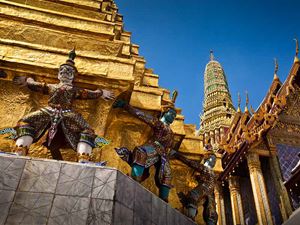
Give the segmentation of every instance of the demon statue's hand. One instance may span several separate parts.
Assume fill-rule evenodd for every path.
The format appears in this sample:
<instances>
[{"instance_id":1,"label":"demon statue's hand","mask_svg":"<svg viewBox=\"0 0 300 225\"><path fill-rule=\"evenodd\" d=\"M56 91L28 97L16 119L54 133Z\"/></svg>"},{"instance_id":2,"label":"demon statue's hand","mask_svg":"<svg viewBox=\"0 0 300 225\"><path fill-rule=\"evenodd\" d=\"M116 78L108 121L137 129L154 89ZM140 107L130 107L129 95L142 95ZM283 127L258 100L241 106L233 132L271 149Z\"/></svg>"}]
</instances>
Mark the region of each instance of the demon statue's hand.
<instances>
[{"instance_id":1,"label":"demon statue's hand","mask_svg":"<svg viewBox=\"0 0 300 225\"><path fill-rule=\"evenodd\" d=\"M122 108L127 104L125 100L121 99L117 100L113 105L113 108Z\"/></svg>"},{"instance_id":2,"label":"demon statue's hand","mask_svg":"<svg viewBox=\"0 0 300 225\"><path fill-rule=\"evenodd\" d=\"M26 86L27 84L27 77L23 76L15 76L13 79L13 83L20 86Z\"/></svg>"},{"instance_id":3,"label":"demon statue's hand","mask_svg":"<svg viewBox=\"0 0 300 225\"><path fill-rule=\"evenodd\" d=\"M115 96L113 92L106 90L103 89L102 91L102 95L101 98L102 98L106 101L110 100L114 100L115 98Z\"/></svg>"},{"instance_id":4,"label":"demon statue's hand","mask_svg":"<svg viewBox=\"0 0 300 225\"><path fill-rule=\"evenodd\" d=\"M171 150L170 150L169 154L169 158L172 158L170 159L175 158L176 158L177 154L177 151L173 149Z\"/></svg>"}]
</instances>

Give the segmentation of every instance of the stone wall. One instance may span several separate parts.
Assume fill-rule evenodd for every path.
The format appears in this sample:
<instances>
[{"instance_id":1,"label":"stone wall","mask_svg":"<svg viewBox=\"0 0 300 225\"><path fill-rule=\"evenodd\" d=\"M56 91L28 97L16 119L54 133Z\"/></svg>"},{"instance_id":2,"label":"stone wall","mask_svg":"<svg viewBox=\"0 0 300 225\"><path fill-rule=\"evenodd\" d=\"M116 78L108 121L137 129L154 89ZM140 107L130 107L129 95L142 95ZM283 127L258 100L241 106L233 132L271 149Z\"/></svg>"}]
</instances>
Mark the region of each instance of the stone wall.
<instances>
[{"instance_id":1,"label":"stone wall","mask_svg":"<svg viewBox=\"0 0 300 225\"><path fill-rule=\"evenodd\" d=\"M37 224L60 225L64 224L77 225L95 224L104 225L182 225L193 225L195 223L167 204L130 178L119 171L113 168L68 162L41 159L37 159L26 157L18 157L6 154L1 154L0 159L0 224L10 225L11 224L33 225Z\"/></svg>"}]
</instances>

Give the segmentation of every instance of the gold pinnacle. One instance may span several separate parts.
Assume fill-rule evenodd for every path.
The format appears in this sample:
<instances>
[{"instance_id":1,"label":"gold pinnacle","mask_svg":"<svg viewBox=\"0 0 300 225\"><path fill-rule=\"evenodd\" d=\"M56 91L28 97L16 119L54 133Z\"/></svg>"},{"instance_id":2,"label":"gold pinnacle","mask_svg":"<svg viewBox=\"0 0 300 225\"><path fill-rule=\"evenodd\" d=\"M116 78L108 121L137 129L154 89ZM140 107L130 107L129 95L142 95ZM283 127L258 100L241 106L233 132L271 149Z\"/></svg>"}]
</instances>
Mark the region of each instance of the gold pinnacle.
<instances>
[{"instance_id":1,"label":"gold pinnacle","mask_svg":"<svg viewBox=\"0 0 300 225\"><path fill-rule=\"evenodd\" d=\"M239 91L238 93L238 107L237 112L241 112L240 106L241 102L241 99Z\"/></svg>"},{"instance_id":2,"label":"gold pinnacle","mask_svg":"<svg viewBox=\"0 0 300 225\"><path fill-rule=\"evenodd\" d=\"M210 50L210 61L213 61L214 59L213 50Z\"/></svg>"},{"instance_id":3,"label":"gold pinnacle","mask_svg":"<svg viewBox=\"0 0 300 225\"><path fill-rule=\"evenodd\" d=\"M278 70L279 68L277 58L274 58L275 65L274 74L274 80L277 79L279 79L277 75Z\"/></svg>"},{"instance_id":4,"label":"gold pinnacle","mask_svg":"<svg viewBox=\"0 0 300 225\"><path fill-rule=\"evenodd\" d=\"M248 91L246 91L246 101L245 112L246 112L250 111L248 109L249 100Z\"/></svg>"},{"instance_id":5,"label":"gold pinnacle","mask_svg":"<svg viewBox=\"0 0 300 225\"><path fill-rule=\"evenodd\" d=\"M298 39L296 38L294 39L296 43L296 54L295 55L294 62L299 62L298 54L299 52L299 46Z\"/></svg>"}]
</instances>

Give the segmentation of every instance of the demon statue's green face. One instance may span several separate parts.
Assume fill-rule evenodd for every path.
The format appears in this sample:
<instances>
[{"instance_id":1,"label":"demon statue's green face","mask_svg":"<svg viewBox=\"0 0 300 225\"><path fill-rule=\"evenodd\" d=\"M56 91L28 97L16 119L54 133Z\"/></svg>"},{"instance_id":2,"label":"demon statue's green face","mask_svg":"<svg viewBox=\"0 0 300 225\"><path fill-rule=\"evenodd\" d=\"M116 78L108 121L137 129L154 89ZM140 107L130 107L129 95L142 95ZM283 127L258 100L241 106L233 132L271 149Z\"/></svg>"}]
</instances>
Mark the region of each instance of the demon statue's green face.
<instances>
[{"instance_id":1,"label":"demon statue's green face","mask_svg":"<svg viewBox=\"0 0 300 225\"><path fill-rule=\"evenodd\" d=\"M164 113L162 117L162 121L167 123L168 124L173 124L171 123L175 120L176 116L177 113L176 113L175 109L171 108L166 112Z\"/></svg>"},{"instance_id":2,"label":"demon statue's green face","mask_svg":"<svg viewBox=\"0 0 300 225\"><path fill-rule=\"evenodd\" d=\"M205 160L204 165L212 169L212 167L213 169L216 163L216 156L214 154L212 155L208 158Z\"/></svg>"}]
</instances>

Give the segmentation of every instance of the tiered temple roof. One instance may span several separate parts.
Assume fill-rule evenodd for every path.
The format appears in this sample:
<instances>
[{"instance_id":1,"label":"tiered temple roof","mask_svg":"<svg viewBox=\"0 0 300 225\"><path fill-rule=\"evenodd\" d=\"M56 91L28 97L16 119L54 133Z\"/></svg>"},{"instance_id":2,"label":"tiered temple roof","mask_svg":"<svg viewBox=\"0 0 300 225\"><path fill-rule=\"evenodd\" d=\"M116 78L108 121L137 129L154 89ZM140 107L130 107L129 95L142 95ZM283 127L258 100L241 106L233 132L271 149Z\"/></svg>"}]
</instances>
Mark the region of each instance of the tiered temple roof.
<instances>
[{"instance_id":1,"label":"tiered temple roof","mask_svg":"<svg viewBox=\"0 0 300 225\"><path fill-rule=\"evenodd\" d=\"M247 110L237 113L235 116L227 134L222 141L221 146L227 153L223 156L223 164L224 172L220 175L220 180L227 179L244 159L248 151L258 145L264 143L264 139L268 138L268 144L274 145L278 143L285 143L300 146L298 122L294 119L299 115L291 113L298 110L296 106L299 102L300 72L300 63L296 53L294 63L288 76L283 84L280 81L277 75L277 68L275 71L274 78L267 94L257 110L251 109L251 113ZM288 133L288 134L276 132L276 128L285 129ZM260 154L268 154L261 151ZM290 124L291 126L286 126L286 124Z\"/></svg>"}]
</instances>

